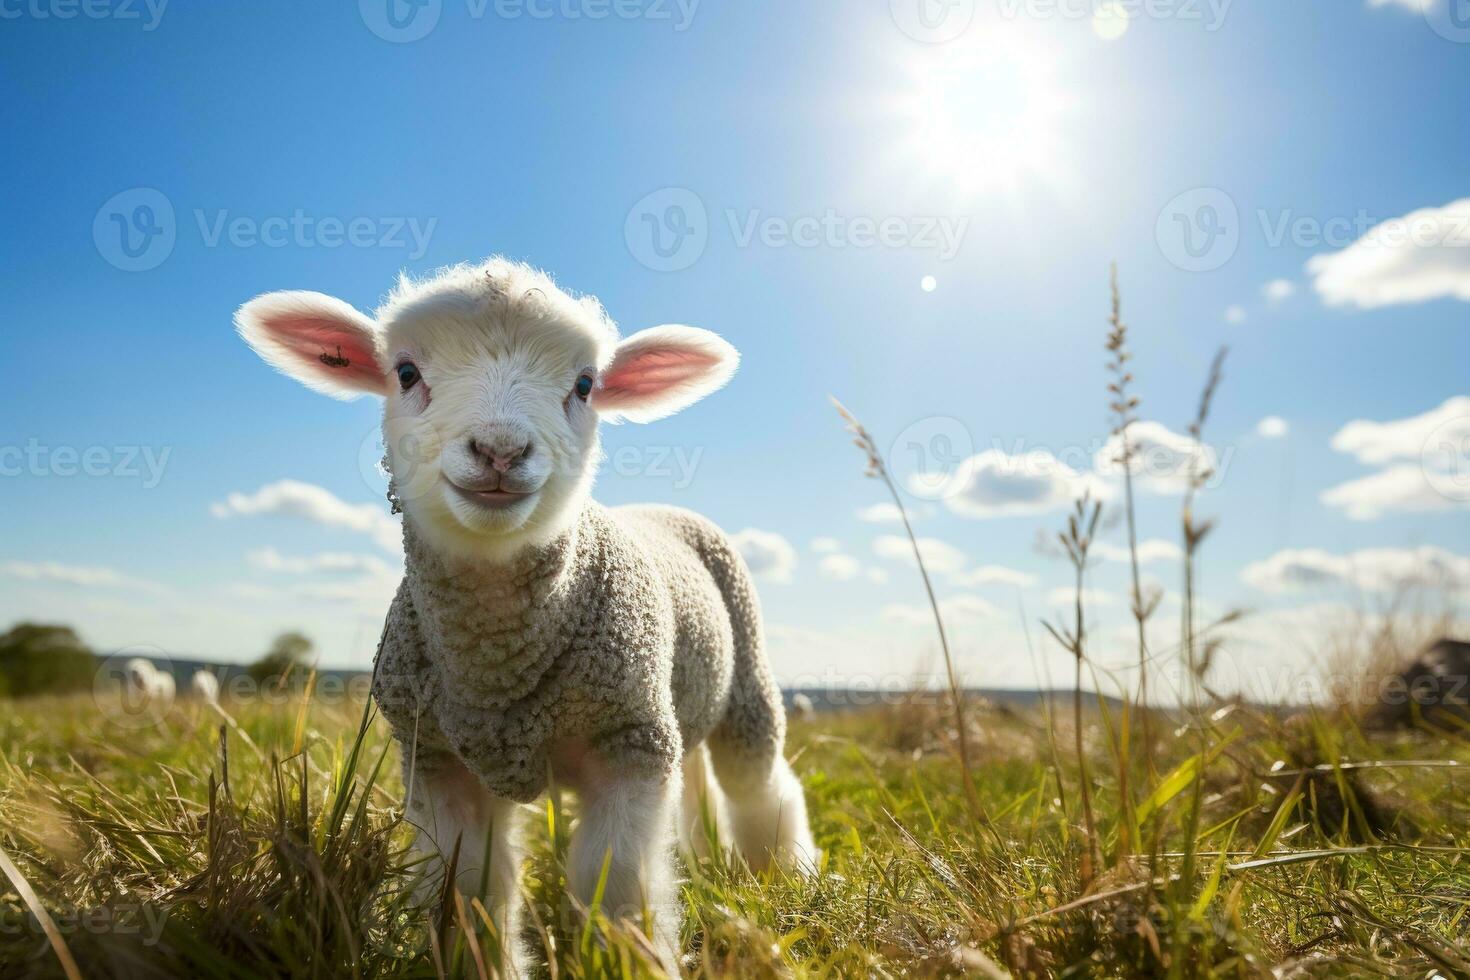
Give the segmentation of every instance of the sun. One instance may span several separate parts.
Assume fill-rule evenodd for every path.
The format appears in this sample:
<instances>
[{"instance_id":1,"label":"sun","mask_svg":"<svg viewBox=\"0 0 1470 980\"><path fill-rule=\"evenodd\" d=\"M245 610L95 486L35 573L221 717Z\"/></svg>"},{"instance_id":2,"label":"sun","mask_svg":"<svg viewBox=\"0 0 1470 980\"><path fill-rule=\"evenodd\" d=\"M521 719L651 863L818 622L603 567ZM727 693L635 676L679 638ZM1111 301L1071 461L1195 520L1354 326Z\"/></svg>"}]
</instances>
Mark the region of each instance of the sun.
<instances>
[{"instance_id":1,"label":"sun","mask_svg":"<svg viewBox=\"0 0 1470 980\"><path fill-rule=\"evenodd\" d=\"M984 44L952 45L923 53L908 66L908 83L893 103L904 122L906 156L924 179L948 181L964 194L1019 191L1032 182L1053 182L1061 177L1066 157L1062 138L1075 101L1057 76L1055 58L1019 40L991 36Z\"/></svg>"}]
</instances>

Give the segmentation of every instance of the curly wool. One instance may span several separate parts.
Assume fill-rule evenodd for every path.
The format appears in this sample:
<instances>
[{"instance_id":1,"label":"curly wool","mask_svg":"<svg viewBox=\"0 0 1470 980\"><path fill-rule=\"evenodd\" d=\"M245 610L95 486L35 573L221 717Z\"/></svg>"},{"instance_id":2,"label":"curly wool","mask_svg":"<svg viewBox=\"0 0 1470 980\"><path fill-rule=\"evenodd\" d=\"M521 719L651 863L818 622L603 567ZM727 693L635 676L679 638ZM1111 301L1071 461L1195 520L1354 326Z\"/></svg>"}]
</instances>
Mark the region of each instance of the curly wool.
<instances>
[{"instance_id":1,"label":"curly wool","mask_svg":"<svg viewBox=\"0 0 1470 980\"><path fill-rule=\"evenodd\" d=\"M404 748L404 766L429 774L458 758L495 796L528 802L545 791L550 770L570 768L589 749L599 764L625 775L672 776L686 750L709 738L716 762L736 756L768 768L784 741L784 713L762 651L757 597L744 563L718 526L678 508L641 506L609 510L590 500L567 533L502 565L463 560L431 551L405 517L406 574L389 612L375 667L374 696Z\"/></svg>"}]
</instances>

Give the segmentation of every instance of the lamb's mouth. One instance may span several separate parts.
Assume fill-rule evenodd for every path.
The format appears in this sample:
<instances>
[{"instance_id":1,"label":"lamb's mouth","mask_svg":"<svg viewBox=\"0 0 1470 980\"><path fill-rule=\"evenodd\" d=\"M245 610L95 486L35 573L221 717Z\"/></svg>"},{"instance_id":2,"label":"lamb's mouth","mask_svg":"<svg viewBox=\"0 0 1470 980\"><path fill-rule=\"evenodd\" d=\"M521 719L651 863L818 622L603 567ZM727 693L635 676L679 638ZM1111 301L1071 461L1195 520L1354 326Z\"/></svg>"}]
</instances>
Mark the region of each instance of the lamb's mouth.
<instances>
[{"instance_id":1,"label":"lamb's mouth","mask_svg":"<svg viewBox=\"0 0 1470 980\"><path fill-rule=\"evenodd\" d=\"M446 482L460 498L478 507L495 510L508 509L533 498L537 490L523 491L514 491L502 489L488 490L472 490L446 480Z\"/></svg>"}]
</instances>

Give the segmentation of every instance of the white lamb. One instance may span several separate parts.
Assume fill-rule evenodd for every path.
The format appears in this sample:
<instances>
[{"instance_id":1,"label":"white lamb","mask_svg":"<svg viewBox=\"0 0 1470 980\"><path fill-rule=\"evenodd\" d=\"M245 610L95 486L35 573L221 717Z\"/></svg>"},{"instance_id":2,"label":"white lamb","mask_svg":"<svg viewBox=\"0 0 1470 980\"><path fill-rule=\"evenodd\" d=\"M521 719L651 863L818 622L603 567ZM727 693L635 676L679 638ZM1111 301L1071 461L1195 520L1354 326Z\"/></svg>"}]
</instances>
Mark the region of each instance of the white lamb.
<instances>
[{"instance_id":1,"label":"white lamb","mask_svg":"<svg viewBox=\"0 0 1470 980\"><path fill-rule=\"evenodd\" d=\"M655 420L691 404L726 383L739 360L734 348L709 332L681 326L654 327L622 340L595 298L574 299L537 270L499 258L448 269L425 281L402 279L373 319L324 294L272 293L251 301L236 315L239 332L266 361L316 390L344 399L365 392L385 398L384 431L395 499L403 509L406 574L389 614L375 668L374 694L402 747L410 813L425 851L459 855L456 885L477 892L489 843L488 896L513 961L519 963L517 806L544 793L549 778L579 794L582 806L569 854L569 887L587 904L610 854L603 909L616 918L651 913L654 944L666 969L677 971L678 900L672 875L672 840L698 826L707 757L723 791L734 844L754 868L776 861L808 871L816 859L800 784L781 755L786 719L766 662L755 589L736 550L717 527L693 513L668 507L603 508L589 498L599 459L599 419Z\"/></svg>"},{"instance_id":2,"label":"white lamb","mask_svg":"<svg viewBox=\"0 0 1470 980\"><path fill-rule=\"evenodd\" d=\"M155 670L151 680L149 696L151 701L161 709L166 709L174 701L177 691L176 681L171 673L161 670Z\"/></svg>"},{"instance_id":3,"label":"white lamb","mask_svg":"<svg viewBox=\"0 0 1470 980\"><path fill-rule=\"evenodd\" d=\"M219 680L215 674L205 669L199 669L191 676L191 688L195 696L210 704L218 703L220 687Z\"/></svg>"},{"instance_id":4,"label":"white lamb","mask_svg":"<svg viewBox=\"0 0 1470 980\"><path fill-rule=\"evenodd\" d=\"M176 694L176 682L171 673L159 669L152 661L142 657L135 657L127 660L123 670L123 682L127 693L134 703L157 710L166 710L172 703Z\"/></svg>"},{"instance_id":5,"label":"white lamb","mask_svg":"<svg viewBox=\"0 0 1470 980\"><path fill-rule=\"evenodd\" d=\"M124 664L122 680L126 691L131 697L140 702L147 701L154 686L153 679L158 672L152 661L142 657L133 657Z\"/></svg>"}]
</instances>

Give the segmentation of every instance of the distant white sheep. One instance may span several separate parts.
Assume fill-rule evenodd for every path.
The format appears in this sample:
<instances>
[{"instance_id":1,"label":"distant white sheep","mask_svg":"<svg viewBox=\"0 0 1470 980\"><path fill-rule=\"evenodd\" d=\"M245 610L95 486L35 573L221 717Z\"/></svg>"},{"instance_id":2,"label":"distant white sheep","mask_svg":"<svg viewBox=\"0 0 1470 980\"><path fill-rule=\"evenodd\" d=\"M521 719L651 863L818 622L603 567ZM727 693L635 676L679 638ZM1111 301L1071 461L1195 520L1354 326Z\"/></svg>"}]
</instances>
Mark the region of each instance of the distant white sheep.
<instances>
[{"instance_id":1,"label":"distant white sheep","mask_svg":"<svg viewBox=\"0 0 1470 980\"><path fill-rule=\"evenodd\" d=\"M199 669L191 676L191 688L194 695L209 704L214 704L218 703L220 688L219 680L215 674L205 669Z\"/></svg>"},{"instance_id":2,"label":"distant white sheep","mask_svg":"<svg viewBox=\"0 0 1470 980\"><path fill-rule=\"evenodd\" d=\"M161 707L166 707L172 703L176 695L176 682L174 676L167 671L155 670L151 680L150 699Z\"/></svg>"},{"instance_id":3,"label":"distant white sheep","mask_svg":"<svg viewBox=\"0 0 1470 980\"><path fill-rule=\"evenodd\" d=\"M150 696L153 686L153 678L158 671L150 660L140 657L133 657L126 662L123 669L123 684L131 696L139 700L145 700Z\"/></svg>"},{"instance_id":4,"label":"distant white sheep","mask_svg":"<svg viewBox=\"0 0 1470 980\"><path fill-rule=\"evenodd\" d=\"M459 847L459 886L477 892L489 846L488 896L502 936L519 935L517 804L544 793L549 775L583 799L568 858L573 895L589 903L610 853L602 908L613 917L652 914L654 942L666 969L677 976L678 903L669 850L676 831L687 840L713 787L704 776L706 755L724 793L734 842L749 864L811 870L816 860L801 785L782 756L786 716L765 655L757 596L748 570L724 532L699 515L669 507L603 508L588 496L599 458L599 420L652 421L684 408L723 385L737 368L737 351L712 332L662 325L622 339L596 299L571 297L544 274L520 263L496 259L449 269L426 281L401 280L374 320L332 297L302 291L255 298L236 315L239 332L266 361L311 387L343 399L367 392L385 399L384 431L393 497L403 510L406 575L391 608L377 658L374 695L401 744L412 821L421 828L420 847L446 856Z\"/></svg>"},{"instance_id":5,"label":"distant white sheep","mask_svg":"<svg viewBox=\"0 0 1470 980\"><path fill-rule=\"evenodd\" d=\"M171 673L159 669L152 661L142 657L133 657L126 662L123 669L123 683L126 693L133 703L157 709L165 709L172 704L176 694L176 683Z\"/></svg>"},{"instance_id":6,"label":"distant white sheep","mask_svg":"<svg viewBox=\"0 0 1470 980\"><path fill-rule=\"evenodd\" d=\"M793 695L793 708L799 717L805 720L809 720L815 717L816 713L814 702L810 696L802 692L798 692Z\"/></svg>"}]
</instances>

